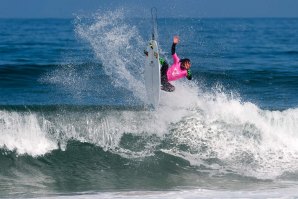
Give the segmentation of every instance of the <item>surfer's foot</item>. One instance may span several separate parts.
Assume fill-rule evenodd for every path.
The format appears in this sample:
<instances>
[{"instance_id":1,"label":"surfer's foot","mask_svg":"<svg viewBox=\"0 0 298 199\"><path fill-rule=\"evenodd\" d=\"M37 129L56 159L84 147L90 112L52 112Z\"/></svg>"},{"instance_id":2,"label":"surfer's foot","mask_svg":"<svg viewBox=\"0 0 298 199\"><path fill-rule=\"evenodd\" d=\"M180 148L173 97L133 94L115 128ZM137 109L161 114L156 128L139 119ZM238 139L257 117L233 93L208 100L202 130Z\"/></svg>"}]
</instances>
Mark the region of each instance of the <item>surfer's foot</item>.
<instances>
[{"instance_id":1,"label":"surfer's foot","mask_svg":"<svg viewBox=\"0 0 298 199\"><path fill-rule=\"evenodd\" d=\"M147 57L148 56L148 52L145 50L144 49L144 53Z\"/></svg>"},{"instance_id":2,"label":"surfer's foot","mask_svg":"<svg viewBox=\"0 0 298 199\"><path fill-rule=\"evenodd\" d=\"M175 89L175 87L168 82L166 82L161 85L161 90L163 90L167 92L173 92Z\"/></svg>"}]
</instances>

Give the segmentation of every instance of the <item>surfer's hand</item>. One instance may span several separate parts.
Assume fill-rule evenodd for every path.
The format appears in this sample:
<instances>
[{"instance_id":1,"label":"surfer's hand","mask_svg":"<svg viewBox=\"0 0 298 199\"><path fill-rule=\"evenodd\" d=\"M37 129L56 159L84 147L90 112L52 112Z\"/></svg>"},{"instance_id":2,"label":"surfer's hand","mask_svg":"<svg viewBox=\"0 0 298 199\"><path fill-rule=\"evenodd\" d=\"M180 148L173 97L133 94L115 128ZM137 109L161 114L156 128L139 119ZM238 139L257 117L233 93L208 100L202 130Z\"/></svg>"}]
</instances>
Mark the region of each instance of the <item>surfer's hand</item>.
<instances>
[{"instance_id":1,"label":"surfer's hand","mask_svg":"<svg viewBox=\"0 0 298 199\"><path fill-rule=\"evenodd\" d=\"M173 41L174 45L175 44L179 43L179 36L174 36Z\"/></svg>"}]
</instances>

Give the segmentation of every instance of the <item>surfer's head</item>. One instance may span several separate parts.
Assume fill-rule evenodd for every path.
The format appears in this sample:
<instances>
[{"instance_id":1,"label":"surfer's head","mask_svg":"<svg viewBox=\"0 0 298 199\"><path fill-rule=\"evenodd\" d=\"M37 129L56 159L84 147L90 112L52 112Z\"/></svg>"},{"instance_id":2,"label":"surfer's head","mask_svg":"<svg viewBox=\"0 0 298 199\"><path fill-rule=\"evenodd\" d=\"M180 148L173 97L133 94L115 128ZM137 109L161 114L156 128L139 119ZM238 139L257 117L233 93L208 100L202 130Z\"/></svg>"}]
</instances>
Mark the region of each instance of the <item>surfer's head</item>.
<instances>
[{"instance_id":1,"label":"surfer's head","mask_svg":"<svg viewBox=\"0 0 298 199\"><path fill-rule=\"evenodd\" d=\"M180 59L181 65L182 68L188 70L191 66L191 64L190 59L186 58L182 59Z\"/></svg>"}]
</instances>

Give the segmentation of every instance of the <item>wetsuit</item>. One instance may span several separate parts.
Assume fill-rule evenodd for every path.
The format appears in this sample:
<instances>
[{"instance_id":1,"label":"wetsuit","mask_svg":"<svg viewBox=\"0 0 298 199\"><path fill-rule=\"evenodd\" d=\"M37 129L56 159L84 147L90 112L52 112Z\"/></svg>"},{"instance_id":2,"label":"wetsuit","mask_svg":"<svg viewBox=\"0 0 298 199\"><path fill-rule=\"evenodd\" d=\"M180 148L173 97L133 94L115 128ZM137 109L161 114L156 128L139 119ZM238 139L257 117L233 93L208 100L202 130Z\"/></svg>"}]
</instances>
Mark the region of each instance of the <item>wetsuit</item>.
<instances>
[{"instance_id":1,"label":"wetsuit","mask_svg":"<svg viewBox=\"0 0 298 199\"><path fill-rule=\"evenodd\" d=\"M188 69L187 71L183 66L182 68L180 60L175 51L176 51L176 45L174 42L172 45L171 52L173 59L173 64L169 67L168 63L162 58L160 58L161 70L161 89L168 92L172 92L176 89L175 88L171 83L170 85L169 81L174 81L181 78L186 77L187 77L188 81L192 79L192 75L190 70Z\"/></svg>"}]
</instances>

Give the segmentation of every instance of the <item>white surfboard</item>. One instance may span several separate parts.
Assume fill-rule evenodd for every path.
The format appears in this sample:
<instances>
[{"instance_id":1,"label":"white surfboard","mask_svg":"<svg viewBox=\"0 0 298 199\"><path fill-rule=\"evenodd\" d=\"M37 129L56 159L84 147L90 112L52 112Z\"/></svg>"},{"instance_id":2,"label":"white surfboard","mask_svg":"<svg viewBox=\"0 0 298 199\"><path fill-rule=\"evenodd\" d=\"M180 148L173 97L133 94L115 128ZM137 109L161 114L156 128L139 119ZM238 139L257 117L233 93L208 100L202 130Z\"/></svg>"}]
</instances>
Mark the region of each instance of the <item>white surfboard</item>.
<instances>
[{"instance_id":1,"label":"white surfboard","mask_svg":"<svg viewBox=\"0 0 298 199\"><path fill-rule=\"evenodd\" d=\"M151 40L148 44L147 48L148 56L146 56L144 74L146 91L147 93L148 105L152 106L155 110L159 105L160 93L161 80L160 75L160 67L158 45L156 41L157 40Z\"/></svg>"}]
</instances>

